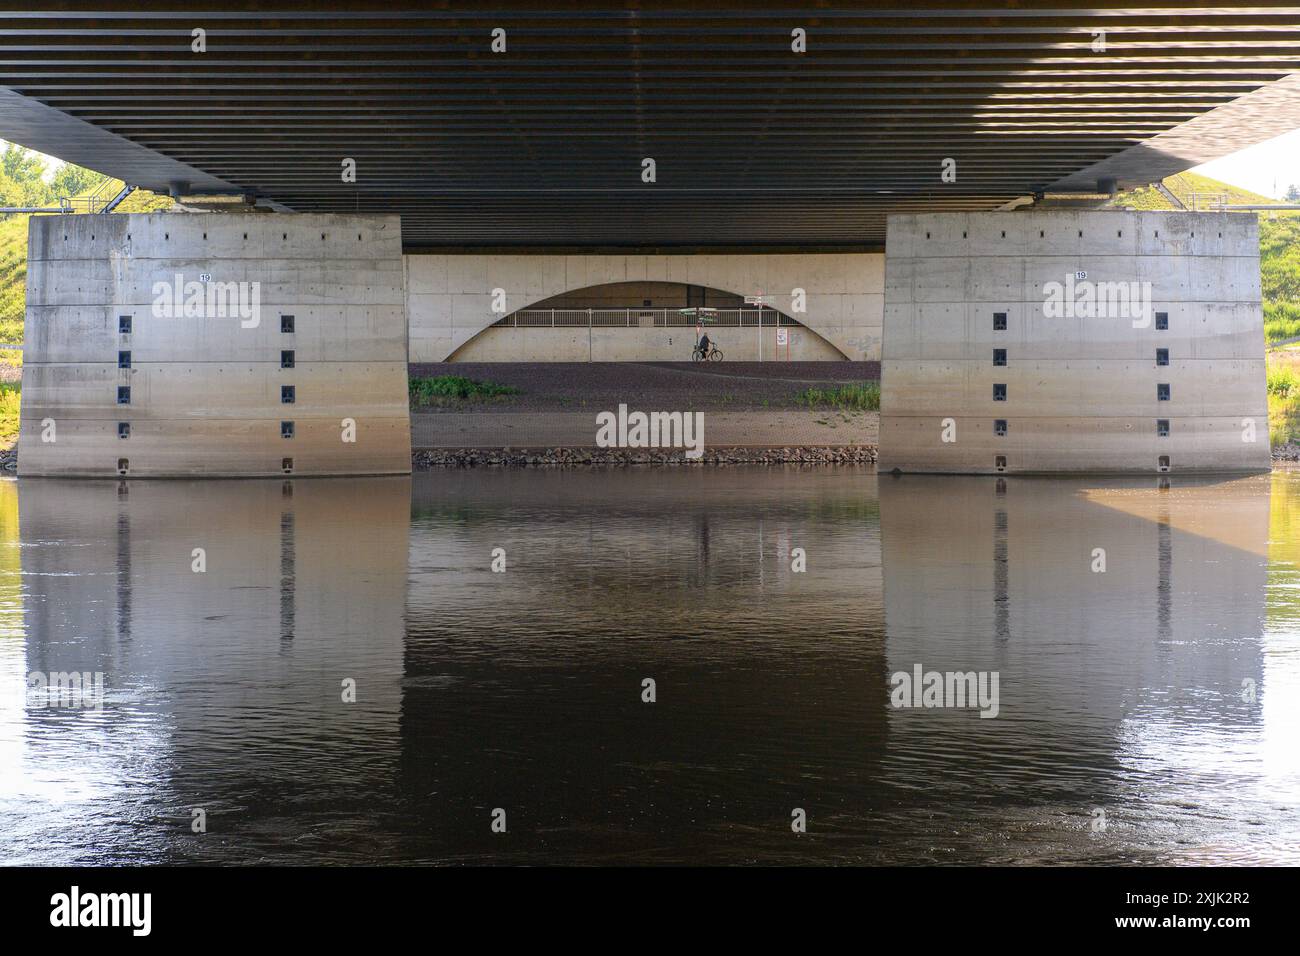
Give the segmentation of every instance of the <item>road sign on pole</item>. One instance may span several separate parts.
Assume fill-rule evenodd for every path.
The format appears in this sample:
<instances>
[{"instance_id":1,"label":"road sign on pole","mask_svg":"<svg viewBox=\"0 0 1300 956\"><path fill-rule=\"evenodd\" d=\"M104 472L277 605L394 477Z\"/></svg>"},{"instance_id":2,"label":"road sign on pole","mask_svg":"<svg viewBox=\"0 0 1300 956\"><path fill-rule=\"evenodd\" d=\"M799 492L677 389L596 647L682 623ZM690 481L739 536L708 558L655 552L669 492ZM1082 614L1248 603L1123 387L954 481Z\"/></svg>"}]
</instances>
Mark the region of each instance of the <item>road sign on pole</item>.
<instances>
[{"instance_id":1,"label":"road sign on pole","mask_svg":"<svg viewBox=\"0 0 1300 956\"><path fill-rule=\"evenodd\" d=\"M762 351L763 338L762 337L762 320L763 314L762 309L764 302L764 296L761 292L757 295L749 296L744 296L744 303L748 305L758 305L758 320L757 324L758 334L758 360L761 362L763 358Z\"/></svg>"}]
</instances>

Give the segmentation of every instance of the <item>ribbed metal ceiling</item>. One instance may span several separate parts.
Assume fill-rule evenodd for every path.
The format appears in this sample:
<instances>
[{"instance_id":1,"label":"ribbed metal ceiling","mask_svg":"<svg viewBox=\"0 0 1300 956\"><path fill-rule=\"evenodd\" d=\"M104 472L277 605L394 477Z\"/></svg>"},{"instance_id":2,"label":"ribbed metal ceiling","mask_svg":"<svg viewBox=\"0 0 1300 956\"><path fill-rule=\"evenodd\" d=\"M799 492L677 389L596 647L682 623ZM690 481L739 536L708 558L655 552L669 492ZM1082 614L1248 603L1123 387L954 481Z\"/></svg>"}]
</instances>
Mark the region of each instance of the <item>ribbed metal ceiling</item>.
<instances>
[{"instance_id":1,"label":"ribbed metal ceiling","mask_svg":"<svg viewBox=\"0 0 1300 956\"><path fill-rule=\"evenodd\" d=\"M1300 7L1228 7L1191 4L1136 9L1112 3L1026 2L1012 8L953 0L874 5L501 2L420 5L370 2L225 2L178 13L175 2L0 4L0 85L236 187L299 211L399 212L408 247L661 247L744 246L817 248L878 246L887 212L992 209L1038 191L1300 69ZM341 182L343 159L356 160L357 184ZM191 51L193 29L206 30L206 52ZM941 181L944 159L956 160L956 182ZM793 52L794 30L806 30L806 53ZM654 159L656 183L641 181L646 158ZM505 52L493 53L493 30L504 30ZM96 167L94 151L63 157ZM104 169L139 183L136 170ZM1106 50L1093 50L1103 29Z\"/></svg>"}]
</instances>

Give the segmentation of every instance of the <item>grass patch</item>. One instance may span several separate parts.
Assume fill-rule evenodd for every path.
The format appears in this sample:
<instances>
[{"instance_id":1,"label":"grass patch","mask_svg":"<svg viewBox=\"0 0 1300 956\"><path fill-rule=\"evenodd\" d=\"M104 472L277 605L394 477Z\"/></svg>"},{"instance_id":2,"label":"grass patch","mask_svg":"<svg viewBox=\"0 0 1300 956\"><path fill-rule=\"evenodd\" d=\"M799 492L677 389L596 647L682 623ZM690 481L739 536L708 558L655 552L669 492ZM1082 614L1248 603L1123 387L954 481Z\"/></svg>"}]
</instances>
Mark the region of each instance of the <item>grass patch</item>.
<instances>
[{"instance_id":1,"label":"grass patch","mask_svg":"<svg viewBox=\"0 0 1300 956\"><path fill-rule=\"evenodd\" d=\"M520 390L513 386L478 381L460 376L445 375L429 378L410 377L409 382L410 403L414 408L498 399L507 396L519 394Z\"/></svg>"},{"instance_id":2,"label":"grass patch","mask_svg":"<svg viewBox=\"0 0 1300 956\"><path fill-rule=\"evenodd\" d=\"M20 401L21 385L17 381L10 383L0 383L0 450L7 449L11 447L17 439L19 428Z\"/></svg>"},{"instance_id":3,"label":"grass patch","mask_svg":"<svg viewBox=\"0 0 1300 956\"><path fill-rule=\"evenodd\" d=\"M1266 374L1270 437L1270 443L1274 446L1300 440L1300 368L1290 356L1279 352L1269 354Z\"/></svg>"},{"instance_id":4,"label":"grass patch","mask_svg":"<svg viewBox=\"0 0 1300 956\"><path fill-rule=\"evenodd\" d=\"M842 410L865 411L878 411L880 407L880 386L878 382L865 382L831 388L808 388L794 396L796 404L810 408L818 408L829 407Z\"/></svg>"}]
</instances>

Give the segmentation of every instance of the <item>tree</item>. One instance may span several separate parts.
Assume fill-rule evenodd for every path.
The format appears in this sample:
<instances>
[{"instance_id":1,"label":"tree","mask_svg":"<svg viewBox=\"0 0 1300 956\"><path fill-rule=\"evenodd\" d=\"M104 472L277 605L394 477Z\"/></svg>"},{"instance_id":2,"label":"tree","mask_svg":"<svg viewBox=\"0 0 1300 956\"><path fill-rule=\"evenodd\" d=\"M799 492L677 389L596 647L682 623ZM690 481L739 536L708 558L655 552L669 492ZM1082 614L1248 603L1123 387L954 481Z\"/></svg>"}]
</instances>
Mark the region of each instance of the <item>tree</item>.
<instances>
[{"instance_id":1,"label":"tree","mask_svg":"<svg viewBox=\"0 0 1300 956\"><path fill-rule=\"evenodd\" d=\"M26 194L23 188L2 171L0 171L0 206L27 206Z\"/></svg>"},{"instance_id":2,"label":"tree","mask_svg":"<svg viewBox=\"0 0 1300 956\"><path fill-rule=\"evenodd\" d=\"M1293 183L1289 186L1283 198L1288 202L1300 202L1300 184Z\"/></svg>"},{"instance_id":3,"label":"tree","mask_svg":"<svg viewBox=\"0 0 1300 956\"><path fill-rule=\"evenodd\" d=\"M89 191L104 181L106 177L102 174L69 163L62 166L55 174L50 183L50 188L55 198L79 196Z\"/></svg>"},{"instance_id":4,"label":"tree","mask_svg":"<svg viewBox=\"0 0 1300 956\"><path fill-rule=\"evenodd\" d=\"M13 144L8 144L0 158L0 173L12 186L7 187L9 198L12 198L12 190L16 188L20 192L17 202L5 204L26 205L45 205L50 198L49 189L42 177L46 170L45 158L40 154Z\"/></svg>"},{"instance_id":5,"label":"tree","mask_svg":"<svg viewBox=\"0 0 1300 956\"><path fill-rule=\"evenodd\" d=\"M46 170L44 159L40 154L11 143L6 148L0 159L0 165L5 175L15 182L22 184L41 179Z\"/></svg>"}]
</instances>

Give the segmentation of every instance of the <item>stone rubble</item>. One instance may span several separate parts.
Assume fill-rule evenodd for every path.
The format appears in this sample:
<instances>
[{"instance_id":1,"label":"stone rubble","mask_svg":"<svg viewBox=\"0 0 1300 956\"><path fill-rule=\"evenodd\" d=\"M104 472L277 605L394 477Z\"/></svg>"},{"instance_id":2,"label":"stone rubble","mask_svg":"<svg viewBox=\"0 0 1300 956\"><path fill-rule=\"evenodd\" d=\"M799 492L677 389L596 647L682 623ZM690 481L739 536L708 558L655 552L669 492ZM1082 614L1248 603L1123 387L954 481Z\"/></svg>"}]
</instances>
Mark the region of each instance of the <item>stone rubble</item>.
<instances>
[{"instance_id":1,"label":"stone rubble","mask_svg":"<svg viewBox=\"0 0 1300 956\"><path fill-rule=\"evenodd\" d=\"M876 446L860 446L759 448L755 447L706 448L701 458L687 459L683 450L662 451L633 449L570 448L522 449L455 448L418 450L412 456L413 469L423 470L439 467L511 466L705 465L758 463L771 464L860 464L876 462Z\"/></svg>"}]
</instances>

